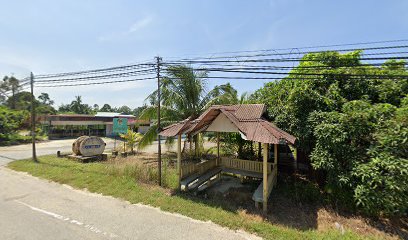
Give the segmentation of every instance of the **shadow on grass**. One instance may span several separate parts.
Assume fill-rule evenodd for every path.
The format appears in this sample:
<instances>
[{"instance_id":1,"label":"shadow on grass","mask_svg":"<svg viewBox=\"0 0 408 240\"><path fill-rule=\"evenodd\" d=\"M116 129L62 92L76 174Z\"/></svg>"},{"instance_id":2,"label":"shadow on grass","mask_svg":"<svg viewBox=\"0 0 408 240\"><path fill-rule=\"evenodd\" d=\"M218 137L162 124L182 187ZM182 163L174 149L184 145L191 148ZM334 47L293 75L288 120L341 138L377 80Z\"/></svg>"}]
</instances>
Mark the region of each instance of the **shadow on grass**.
<instances>
[{"instance_id":1,"label":"shadow on grass","mask_svg":"<svg viewBox=\"0 0 408 240\"><path fill-rule=\"evenodd\" d=\"M321 219L319 221L319 211L323 209L329 209L335 216L339 216L345 219L360 218L364 218L366 223L374 229L396 235L404 239L408 239L407 231L408 227L407 220L401 219L371 219L349 211L340 210L324 202L324 196L317 187L305 180L292 176L286 176L280 173L277 187L273 189L268 205L269 207L267 215L263 215L261 210L255 208L254 203L251 198L253 192L259 184L259 182L248 183L250 186L246 189L237 189L232 193L209 196L206 191L196 195L184 192L174 191L173 195L186 200L216 208L222 209L229 212L240 215L244 215L248 219L263 219L271 223L303 231L314 230L318 229ZM112 175L113 176L119 176L117 173L109 171L109 165L103 162L80 164L81 163L69 160L56 161L44 160L39 163L49 168L64 169L64 171L77 171L83 174L94 174L100 176ZM339 221L335 218L327 222L330 227L334 228L334 221ZM135 183L139 181L134 179Z\"/></svg>"},{"instance_id":2,"label":"shadow on grass","mask_svg":"<svg viewBox=\"0 0 408 240\"><path fill-rule=\"evenodd\" d=\"M286 176L283 174L279 177L277 187L273 189L268 202L268 212L265 216L260 209L255 208L252 198L248 200L248 196L242 197L245 194L252 196L253 191L241 194L227 194L208 197L206 192L196 195L190 193L175 191L173 195L189 200L228 211L237 214L249 214L251 218L255 217L262 218L270 223L296 229L302 231L316 230L320 229L319 224L325 225L326 228L336 228L335 223L339 222L346 229L361 229L356 233L374 235L379 233L377 231L395 235L403 239L408 239L408 219L394 218L396 219L374 219L357 212L335 207L331 204L326 202L324 194L320 192L317 186L313 186L303 180L300 180L293 176ZM242 188L237 190L242 192ZM370 226L366 228L364 225ZM354 224L361 224L357 226Z\"/></svg>"},{"instance_id":3,"label":"shadow on grass","mask_svg":"<svg viewBox=\"0 0 408 240\"><path fill-rule=\"evenodd\" d=\"M247 187L243 188L233 188L233 191L226 192L225 194L217 194L209 196L206 190L196 195L196 194L188 192L174 191L174 195L184 199L207 205L211 207L219 208L237 214L242 214L247 215L248 218L255 218L262 219L270 223L297 229L302 231L315 230L317 229L317 216L318 206L307 206L299 207L294 202L287 198L280 196L280 189L274 189L271 197L268 203L268 212L265 216L262 211L262 204L260 204L261 209L257 209L252 198L253 193L260 182L252 182L250 183L246 183ZM223 184L222 180L218 184Z\"/></svg>"}]
</instances>

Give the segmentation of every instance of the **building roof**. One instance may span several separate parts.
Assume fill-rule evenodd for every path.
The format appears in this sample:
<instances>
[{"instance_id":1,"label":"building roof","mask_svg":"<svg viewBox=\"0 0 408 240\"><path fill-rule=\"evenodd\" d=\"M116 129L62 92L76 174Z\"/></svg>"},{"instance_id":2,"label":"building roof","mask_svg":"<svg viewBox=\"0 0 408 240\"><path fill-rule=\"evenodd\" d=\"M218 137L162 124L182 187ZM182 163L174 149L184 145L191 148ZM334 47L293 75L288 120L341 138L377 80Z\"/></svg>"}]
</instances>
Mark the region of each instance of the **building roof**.
<instances>
[{"instance_id":1,"label":"building roof","mask_svg":"<svg viewBox=\"0 0 408 240\"><path fill-rule=\"evenodd\" d=\"M235 125L241 134L248 140L258 142L275 144L286 143L295 144L296 138L288 133L280 129L275 125L262 117L266 111L266 106L263 104L241 104L239 105L216 105L212 106L208 109L195 120L187 119L164 128L160 135L169 137L184 134L194 135L207 129L216 118L221 114L225 115L230 122Z\"/></svg>"},{"instance_id":2,"label":"building roof","mask_svg":"<svg viewBox=\"0 0 408 240\"><path fill-rule=\"evenodd\" d=\"M96 112L98 113L94 116L97 117L136 117L132 115L126 115L121 113L109 112Z\"/></svg>"}]
</instances>

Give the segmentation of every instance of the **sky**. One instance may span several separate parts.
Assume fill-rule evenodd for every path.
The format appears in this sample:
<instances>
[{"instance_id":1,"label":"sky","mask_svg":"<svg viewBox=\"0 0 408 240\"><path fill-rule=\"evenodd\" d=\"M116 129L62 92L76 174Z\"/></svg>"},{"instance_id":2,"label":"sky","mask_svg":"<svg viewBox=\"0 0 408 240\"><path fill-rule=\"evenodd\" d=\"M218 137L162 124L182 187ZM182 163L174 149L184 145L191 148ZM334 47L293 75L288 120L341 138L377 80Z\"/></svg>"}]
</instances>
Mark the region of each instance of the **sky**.
<instances>
[{"instance_id":1,"label":"sky","mask_svg":"<svg viewBox=\"0 0 408 240\"><path fill-rule=\"evenodd\" d=\"M149 60L153 60L155 56L161 56L163 60L181 57L198 56L209 56L213 53L231 51L289 48L334 44L403 39L408 39L408 0L345 0L341 1L327 0L208 0L197 1L189 0L154 1L120 0L38 0L34 1L0 0L0 76L11 75L21 78L28 76L30 72L42 74L84 70L129 64ZM111 85L61 88L35 88L35 95L46 91L55 102L55 107L72 101L79 94L85 103L102 105L107 102L112 106L126 105L132 107L141 106L146 96L156 88L155 81L145 81ZM239 93L252 92L263 86L266 80L229 80ZM208 88L228 82L224 80L211 79Z\"/></svg>"}]
</instances>

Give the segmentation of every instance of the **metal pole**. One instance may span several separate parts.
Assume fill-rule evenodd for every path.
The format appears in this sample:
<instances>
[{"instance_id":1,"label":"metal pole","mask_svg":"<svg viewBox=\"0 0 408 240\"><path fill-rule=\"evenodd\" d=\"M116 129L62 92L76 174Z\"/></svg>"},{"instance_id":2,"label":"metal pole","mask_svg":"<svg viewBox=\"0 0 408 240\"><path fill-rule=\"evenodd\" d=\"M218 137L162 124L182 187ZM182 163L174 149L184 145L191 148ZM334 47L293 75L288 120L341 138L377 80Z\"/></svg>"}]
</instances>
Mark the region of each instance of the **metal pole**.
<instances>
[{"instance_id":1,"label":"metal pole","mask_svg":"<svg viewBox=\"0 0 408 240\"><path fill-rule=\"evenodd\" d=\"M160 83L160 63L161 59L158 55L156 58L157 62L157 84L158 82L157 89L157 102L158 106L157 113L157 123L158 143L158 181L160 186L162 185L161 180L161 147L160 136L159 134L161 130L160 121L160 106L161 102Z\"/></svg>"},{"instance_id":2,"label":"metal pole","mask_svg":"<svg viewBox=\"0 0 408 240\"><path fill-rule=\"evenodd\" d=\"M35 122L35 108L34 99L35 101L34 93L33 88L34 90L34 76L32 72L31 72L30 76L31 94L31 126L32 144L32 159L34 162L38 162L36 154L36 147L35 142L36 138L35 127L36 129Z\"/></svg>"}]
</instances>

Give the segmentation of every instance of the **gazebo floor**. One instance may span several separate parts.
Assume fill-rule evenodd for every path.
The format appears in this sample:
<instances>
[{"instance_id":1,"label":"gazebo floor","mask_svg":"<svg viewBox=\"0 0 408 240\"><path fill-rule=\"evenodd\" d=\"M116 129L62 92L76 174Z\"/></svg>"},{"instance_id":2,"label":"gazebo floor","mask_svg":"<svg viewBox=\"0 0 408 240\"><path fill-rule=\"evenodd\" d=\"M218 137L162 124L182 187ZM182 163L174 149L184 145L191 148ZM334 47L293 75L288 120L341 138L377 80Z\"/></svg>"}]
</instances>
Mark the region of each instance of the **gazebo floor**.
<instances>
[{"instance_id":1,"label":"gazebo floor","mask_svg":"<svg viewBox=\"0 0 408 240\"><path fill-rule=\"evenodd\" d=\"M262 179L263 176L262 173L255 172L251 171L236 169L232 168L222 167L222 171L228 173L239 175L251 177L258 178Z\"/></svg>"},{"instance_id":2,"label":"gazebo floor","mask_svg":"<svg viewBox=\"0 0 408 240\"><path fill-rule=\"evenodd\" d=\"M195 190L201 185L208 181L216 175L222 173L222 172L237 175L262 179L262 173L250 171L239 169L224 167L215 167L201 174L197 173L193 174L184 178L180 181L181 190L187 191L191 190Z\"/></svg>"},{"instance_id":3,"label":"gazebo floor","mask_svg":"<svg viewBox=\"0 0 408 240\"><path fill-rule=\"evenodd\" d=\"M185 178L180 181L180 185L182 190L194 190L198 188L201 185L208 181L213 177L218 174L222 172L222 170L220 167L216 167L209 170L202 174L194 174L189 176Z\"/></svg>"}]
</instances>

